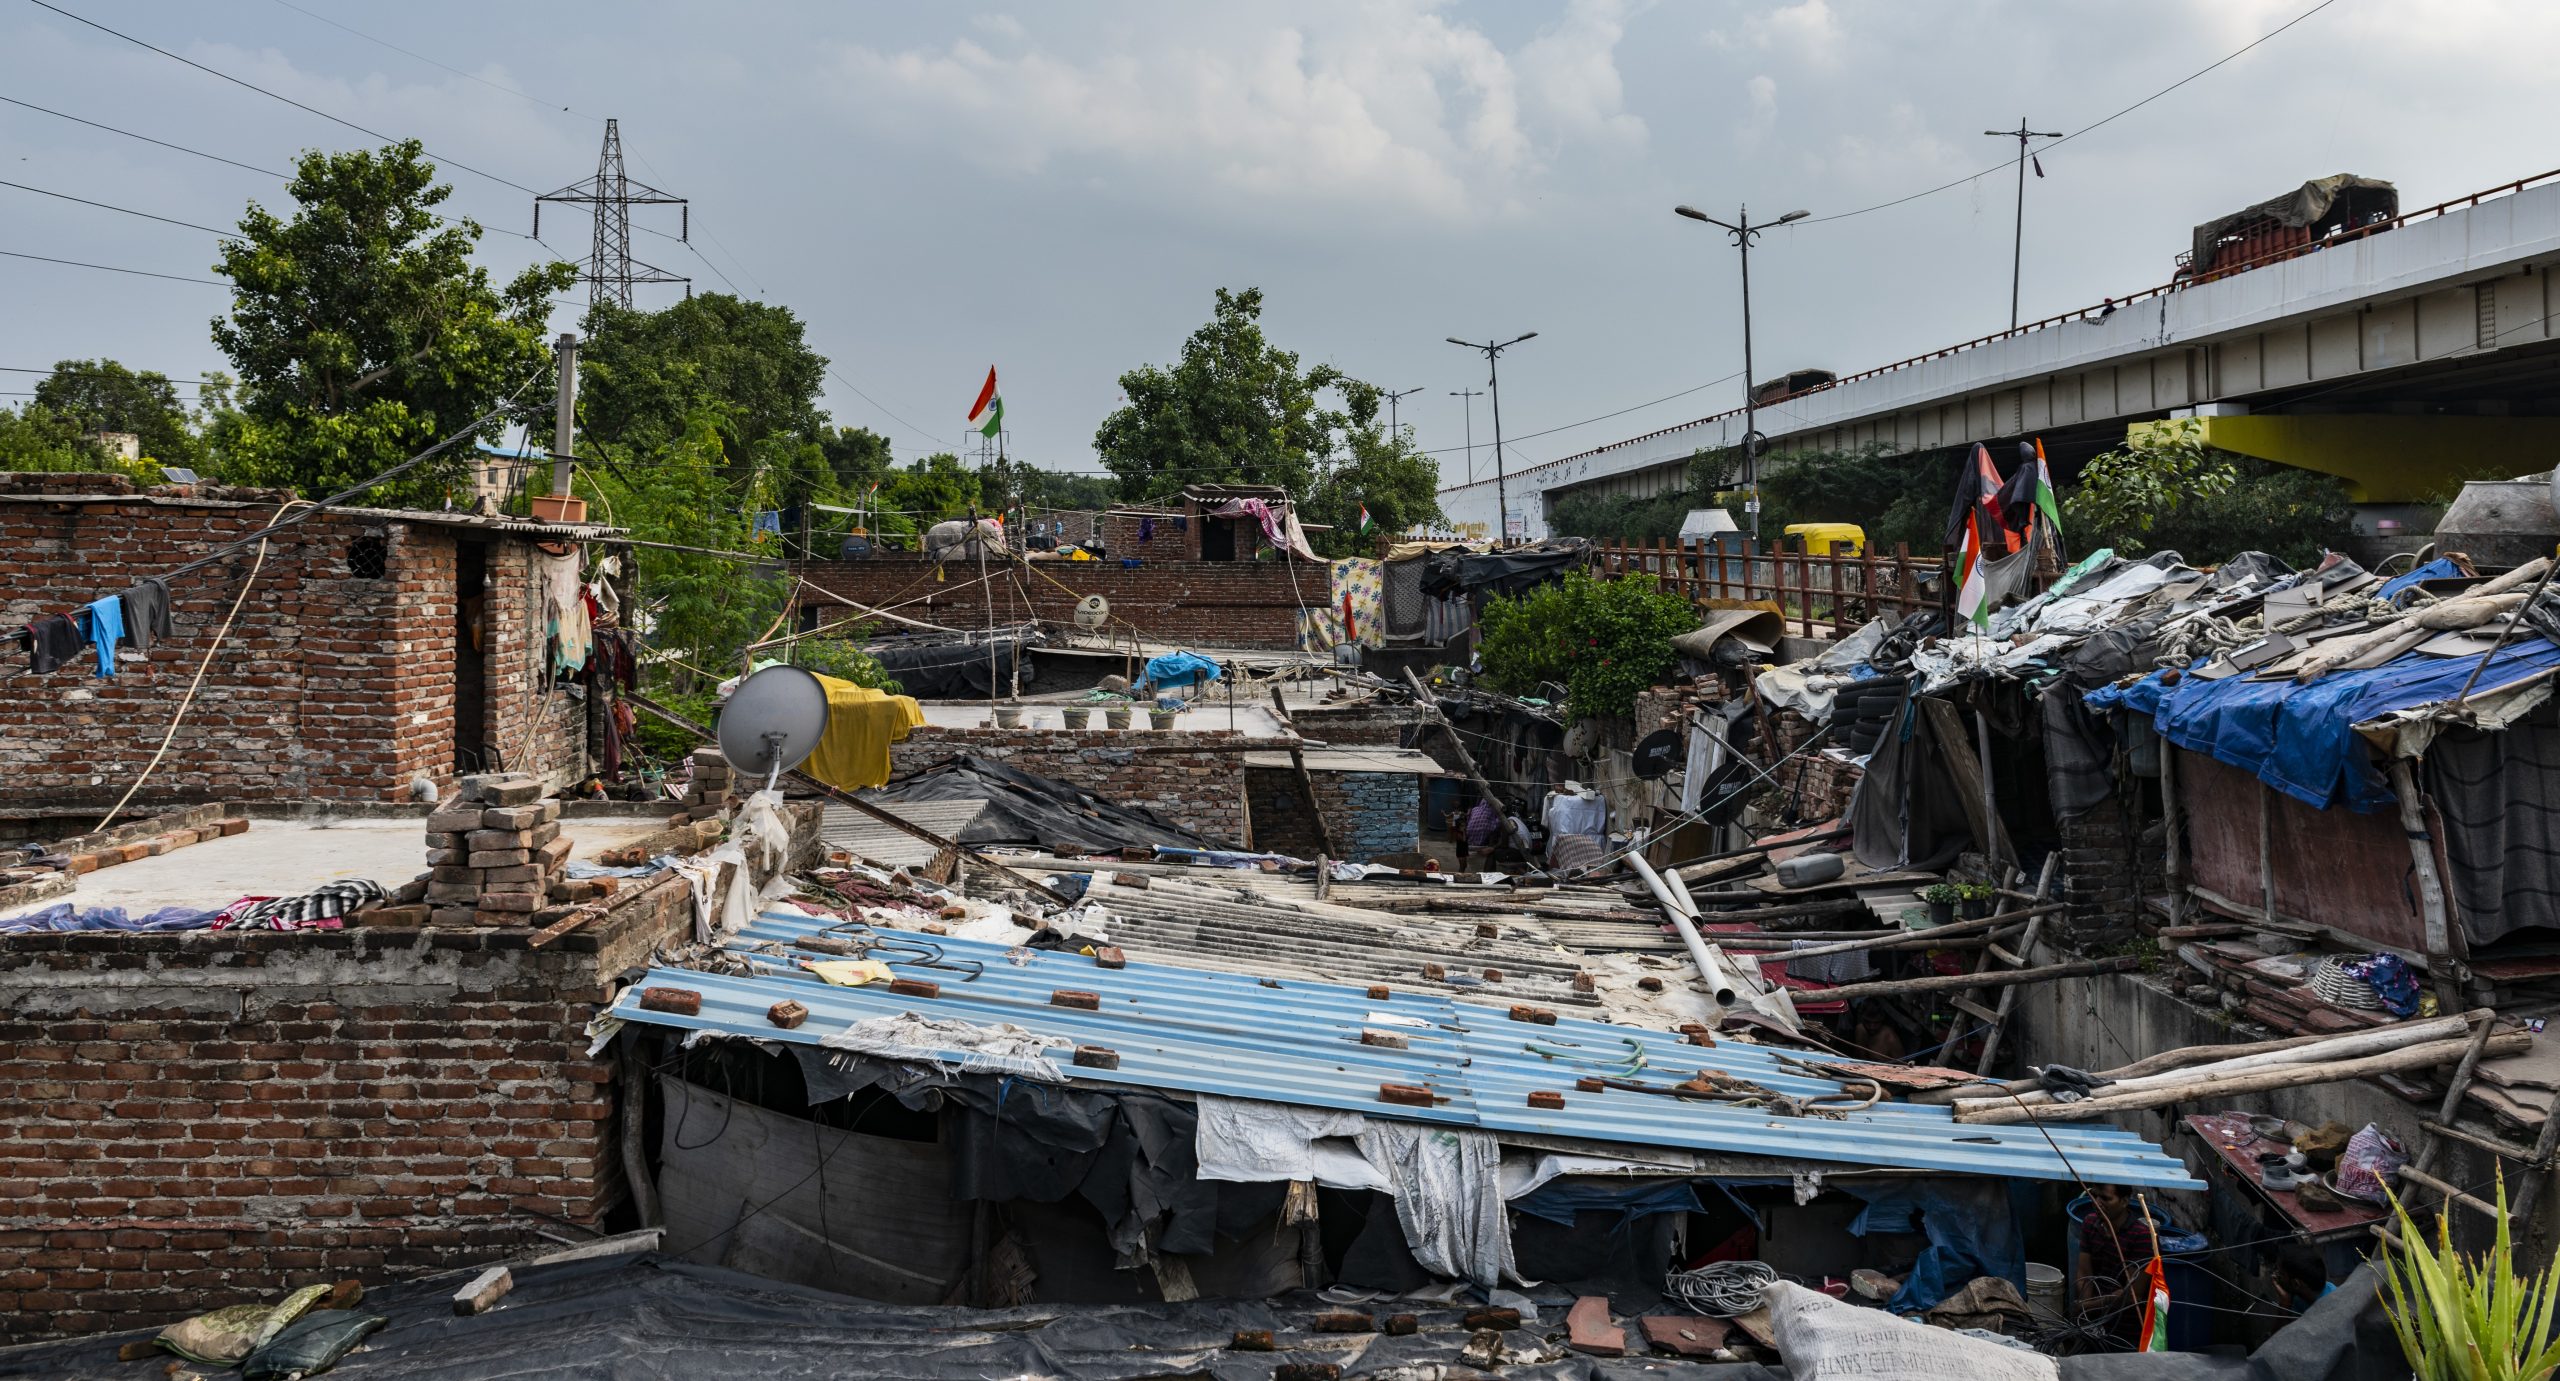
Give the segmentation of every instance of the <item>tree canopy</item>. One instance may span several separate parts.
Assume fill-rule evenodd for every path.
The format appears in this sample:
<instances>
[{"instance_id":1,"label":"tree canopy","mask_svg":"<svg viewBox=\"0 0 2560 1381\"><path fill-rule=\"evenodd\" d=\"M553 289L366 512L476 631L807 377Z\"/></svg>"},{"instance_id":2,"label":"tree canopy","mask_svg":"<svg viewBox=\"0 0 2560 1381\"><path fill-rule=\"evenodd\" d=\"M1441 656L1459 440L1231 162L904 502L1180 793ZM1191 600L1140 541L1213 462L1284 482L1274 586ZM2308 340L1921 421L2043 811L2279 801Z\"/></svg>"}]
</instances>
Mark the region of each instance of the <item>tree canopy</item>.
<instances>
[{"instance_id":1,"label":"tree canopy","mask_svg":"<svg viewBox=\"0 0 2560 1381\"><path fill-rule=\"evenodd\" d=\"M224 465L227 478L327 493L387 469L516 398L528 415L540 409L551 352L544 334L552 297L577 280L575 267L557 262L526 269L500 291L470 258L482 231L472 220L442 222L434 211L450 195L415 140L380 149L302 155L289 191L297 206L289 221L253 203L239 223L242 237L222 243L217 268L235 284L231 316L214 320L211 333L240 376L242 421ZM468 464L460 447L375 492L373 502L425 503L442 497ZM478 427L480 439L496 440L505 424L503 418Z\"/></svg>"},{"instance_id":2,"label":"tree canopy","mask_svg":"<svg viewBox=\"0 0 2560 1381\"><path fill-rule=\"evenodd\" d=\"M583 433L609 445L646 453L678 441L698 418L709 419L729 465L783 465L797 458L785 453L820 447L828 419L818 405L828 361L806 345L804 323L788 308L723 294L703 293L652 312L604 302L591 309L584 320L580 350L580 423ZM815 449L806 461L824 469L834 458Z\"/></svg>"},{"instance_id":3,"label":"tree canopy","mask_svg":"<svg viewBox=\"0 0 2560 1381\"><path fill-rule=\"evenodd\" d=\"M1118 482L1121 499L1162 500L1195 483L1276 484L1298 501L1308 522L1331 524L1334 530L1317 534L1318 549L1341 555L1366 549L1370 540L1353 531L1363 504L1379 529L1393 533L1437 518L1437 466L1413 449L1409 435L1392 433L1378 421L1380 391L1326 363L1302 368L1298 354L1273 346L1259 325L1264 297L1259 289L1217 289L1212 318L1187 339L1176 364L1139 366L1119 378L1127 402L1102 421L1094 449ZM1322 406L1328 390L1340 396L1341 407Z\"/></svg>"},{"instance_id":4,"label":"tree canopy","mask_svg":"<svg viewBox=\"0 0 2560 1381\"><path fill-rule=\"evenodd\" d=\"M82 435L103 431L130 433L138 437L141 455L165 465L193 466L201 448L190 426L189 408L182 402L172 381L158 372L133 370L112 359L58 361L34 389L33 403L49 410Z\"/></svg>"}]
</instances>

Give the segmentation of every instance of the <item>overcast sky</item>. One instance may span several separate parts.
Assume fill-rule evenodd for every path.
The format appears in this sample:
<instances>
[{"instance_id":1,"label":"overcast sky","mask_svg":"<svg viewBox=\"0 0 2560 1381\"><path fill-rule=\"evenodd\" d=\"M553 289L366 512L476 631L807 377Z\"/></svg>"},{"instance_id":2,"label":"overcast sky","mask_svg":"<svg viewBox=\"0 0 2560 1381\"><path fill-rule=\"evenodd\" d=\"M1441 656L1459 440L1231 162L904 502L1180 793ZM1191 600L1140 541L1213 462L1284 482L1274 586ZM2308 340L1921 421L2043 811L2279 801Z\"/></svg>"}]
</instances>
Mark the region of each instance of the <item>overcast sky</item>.
<instances>
[{"instance_id":1,"label":"overcast sky","mask_svg":"<svg viewBox=\"0 0 2560 1381\"><path fill-rule=\"evenodd\" d=\"M1000 367L1017 459L1090 470L1092 435L1127 367L1172 359L1221 286L1264 288L1273 339L1389 389L1420 387L1401 412L1453 484L1467 477L1458 389L1483 387L1484 366L1442 339L1540 332L1504 358L1503 419L1515 465L1541 461L1739 404L1741 355L1735 258L1718 232L1671 216L1672 204L1836 216L1991 168L1996 172L1903 206L1770 232L1753 258L1758 369L1872 367L2007 326L2014 182L1994 126L2079 131L2305 14L2318 0L2188 0L2060 6L2013 0L1744 3L854 4L544 3L231 0L55 0L62 8L378 132L419 138L445 162L457 209L490 226L482 256L500 278L533 258L530 195L592 174L604 116L620 118L633 175L691 199L695 249L643 234L634 250L667 270L793 307L836 369L825 401L838 421L888 432L902 459L949 446L989 364ZM2024 312L2029 320L2163 282L2194 223L2334 171L2390 178L2413 208L2560 166L2549 107L2560 7L2545 0L2334 0L2282 35L2047 155L2028 187ZM367 137L21 0L0 0L0 95L264 168ZM184 378L224 363L207 336L224 289L0 257L0 366L107 355ZM283 195L277 179L0 103L0 179L218 228ZM0 249L203 279L213 260L207 234L0 186ZM567 258L585 254L586 222L553 207L542 231ZM1477 466L1489 467L1490 409L1476 399Z\"/></svg>"}]
</instances>

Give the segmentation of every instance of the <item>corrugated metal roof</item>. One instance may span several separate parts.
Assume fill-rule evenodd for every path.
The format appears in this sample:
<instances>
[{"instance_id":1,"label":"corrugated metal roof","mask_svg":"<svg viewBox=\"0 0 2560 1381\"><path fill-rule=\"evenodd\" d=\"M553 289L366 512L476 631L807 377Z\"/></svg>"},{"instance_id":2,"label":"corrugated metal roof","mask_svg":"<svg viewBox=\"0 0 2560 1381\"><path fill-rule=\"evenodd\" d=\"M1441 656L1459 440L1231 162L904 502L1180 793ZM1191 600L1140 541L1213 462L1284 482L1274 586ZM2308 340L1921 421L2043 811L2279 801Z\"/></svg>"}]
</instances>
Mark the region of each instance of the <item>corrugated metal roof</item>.
<instances>
[{"instance_id":1,"label":"corrugated metal roof","mask_svg":"<svg viewBox=\"0 0 2560 1381\"><path fill-rule=\"evenodd\" d=\"M1455 776L1427 754L1418 751L1380 748L1341 748L1337 749L1308 749L1303 752L1304 764L1309 771L1395 773L1434 776ZM1257 751L1243 754L1247 767L1270 768L1293 768L1296 763L1286 751Z\"/></svg>"},{"instance_id":2,"label":"corrugated metal roof","mask_svg":"<svg viewBox=\"0 0 2560 1381\"><path fill-rule=\"evenodd\" d=\"M1703 1049L1662 1033L1565 1017L1552 1026L1512 1022L1504 1011L1402 990L1373 1002L1360 987L1259 978L1141 962L1107 971L1081 955L1021 950L1018 963L1000 946L944 938L945 957L984 965L979 975L891 960L893 970L941 985L934 1000L891 995L884 985L843 989L781 966L749 977L653 968L643 983L699 990L703 1010L691 1017L641 1010L636 986L614 1004L613 1016L662 1026L813 1045L858 1020L912 1011L980 1024L1003 1023L1120 1053L1118 1070L1070 1069L1083 1082L1278 1101L1407 1120L1634 1145L1776 1155L1834 1164L2201 1189L2177 1160L2132 1133L2105 1126L1983 1126L1954 1123L1949 1109L1888 1101L1839 1119L1797 1117L1619 1089L1591 1095L1574 1091L1579 1075L1635 1079L1664 1089L1708 1068L1796 1097L1842 1094L1843 1085L1786 1071L1772 1050L1731 1043ZM780 907L764 914L731 948L790 941L828 928L830 922ZM1429 1108L1382 1103L1380 1084L1425 1085L1441 1100ZM802 1027L783 1031L766 1021L766 1008L787 996L811 1008ZM1097 1012L1050 1006L1050 993L1067 988L1101 995ZM1407 1035L1407 1050L1361 1045L1363 1027ZM1568 1106L1557 1112L1527 1107L1527 1094L1562 1091Z\"/></svg>"},{"instance_id":3,"label":"corrugated metal roof","mask_svg":"<svg viewBox=\"0 0 2560 1381\"><path fill-rule=\"evenodd\" d=\"M886 867L916 867L930 862L938 850L935 846L842 804L826 804L819 835L826 847L849 851L856 857ZM948 838L956 838L986 807L986 801L881 801L880 806L908 822Z\"/></svg>"}]
</instances>

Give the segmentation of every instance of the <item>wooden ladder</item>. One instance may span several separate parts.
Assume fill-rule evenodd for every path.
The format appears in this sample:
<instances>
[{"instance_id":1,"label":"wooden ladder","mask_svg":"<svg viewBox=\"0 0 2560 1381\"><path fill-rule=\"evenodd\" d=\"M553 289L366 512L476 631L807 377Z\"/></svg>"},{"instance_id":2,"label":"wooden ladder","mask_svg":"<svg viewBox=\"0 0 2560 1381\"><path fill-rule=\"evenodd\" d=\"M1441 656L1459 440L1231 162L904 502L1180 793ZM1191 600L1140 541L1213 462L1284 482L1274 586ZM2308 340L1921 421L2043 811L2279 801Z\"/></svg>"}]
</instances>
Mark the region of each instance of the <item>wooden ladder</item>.
<instances>
[{"instance_id":1,"label":"wooden ladder","mask_svg":"<svg viewBox=\"0 0 2560 1381\"><path fill-rule=\"evenodd\" d=\"M1999 1055L2007 1023L2023 984L2014 983L2002 986L1993 1007L1986 1008L1972 1000L1970 993L1952 996L1949 1003L1962 1012L1990 1025L1976 1072L1978 1078L1988 1078ZM1995 962L2013 970L2028 967L2046 917L2041 913L2030 916L2013 952L1999 944L1995 936L1987 936L1976 973L1988 972ZM2048 853L2029 901L2031 908L2040 908L2051 887L2060 863L2059 850Z\"/></svg>"}]
</instances>

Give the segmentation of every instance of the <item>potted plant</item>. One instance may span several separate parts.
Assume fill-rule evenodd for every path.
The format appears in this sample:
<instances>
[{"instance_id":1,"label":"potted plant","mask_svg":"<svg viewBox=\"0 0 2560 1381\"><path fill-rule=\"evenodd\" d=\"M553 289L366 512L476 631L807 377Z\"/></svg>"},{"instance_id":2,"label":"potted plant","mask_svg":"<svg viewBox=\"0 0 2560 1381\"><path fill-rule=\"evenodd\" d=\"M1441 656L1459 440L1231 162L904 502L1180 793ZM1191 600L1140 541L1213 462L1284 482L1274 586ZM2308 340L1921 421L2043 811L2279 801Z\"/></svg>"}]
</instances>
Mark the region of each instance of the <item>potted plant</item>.
<instances>
[{"instance_id":1,"label":"potted plant","mask_svg":"<svg viewBox=\"0 0 2560 1381\"><path fill-rule=\"evenodd\" d=\"M1124 730L1130 728L1132 717L1132 708L1128 701L1118 700L1107 705L1104 712L1107 726L1114 730Z\"/></svg>"},{"instance_id":2,"label":"potted plant","mask_svg":"<svg viewBox=\"0 0 2560 1381\"><path fill-rule=\"evenodd\" d=\"M1922 888L1918 896L1927 905L1930 926L1948 925L1954 919L1956 906L1962 900L1964 889L1956 884L1941 882Z\"/></svg>"},{"instance_id":3,"label":"potted plant","mask_svg":"<svg viewBox=\"0 0 2560 1381\"><path fill-rule=\"evenodd\" d=\"M1015 729L1021 726L1023 710L1019 704L1008 703L997 705L993 711L994 727L1001 729Z\"/></svg>"},{"instance_id":4,"label":"potted plant","mask_svg":"<svg viewBox=\"0 0 2560 1381\"><path fill-rule=\"evenodd\" d=\"M1174 728L1179 710L1158 704L1149 708L1150 727L1159 731L1168 731Z\"/></svg>"},{"instance_id":5,"label":"potted plant","mask_svg":"<svg viewBox=\"0 0 2560 1381\"><path fill-rule=\"evenodd\" d=\"M1092 711L1090 706L1083 705L1068 705L1061 710L1064 727L1072 731L1080 731L1088 728Z\"/></svg>"},{"instance_id":6,"label":"potted plant","mask_svg":"<svg viewBox=\"0 0 2560 1381\"><path fill-rule=\"evenodd\" d=\"M1990 915L1993 907L1996 891L1990 884L1963 884L1961 891L1960 915L1966 919L1976 919Z\"/></svg>"}]
</instances>

